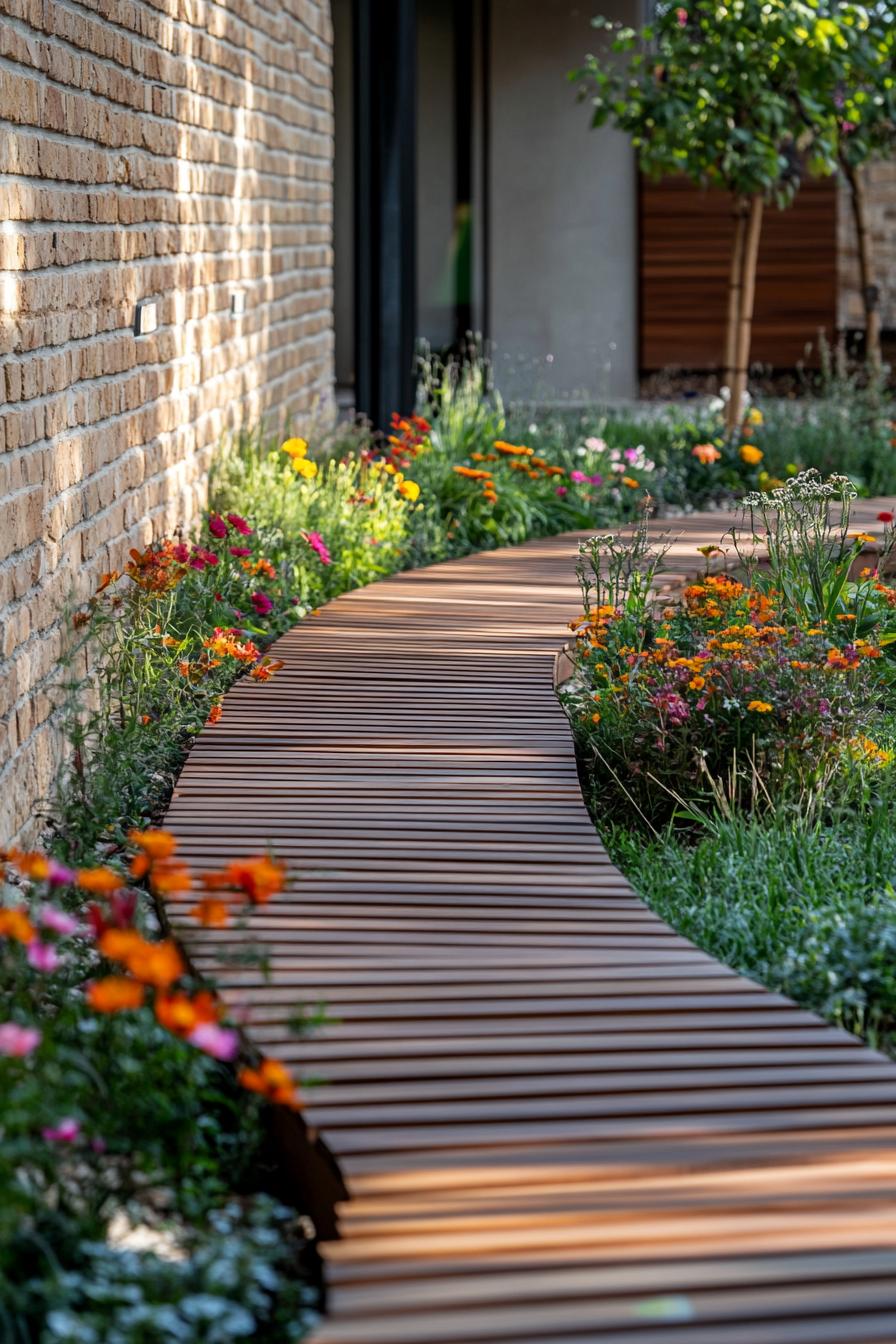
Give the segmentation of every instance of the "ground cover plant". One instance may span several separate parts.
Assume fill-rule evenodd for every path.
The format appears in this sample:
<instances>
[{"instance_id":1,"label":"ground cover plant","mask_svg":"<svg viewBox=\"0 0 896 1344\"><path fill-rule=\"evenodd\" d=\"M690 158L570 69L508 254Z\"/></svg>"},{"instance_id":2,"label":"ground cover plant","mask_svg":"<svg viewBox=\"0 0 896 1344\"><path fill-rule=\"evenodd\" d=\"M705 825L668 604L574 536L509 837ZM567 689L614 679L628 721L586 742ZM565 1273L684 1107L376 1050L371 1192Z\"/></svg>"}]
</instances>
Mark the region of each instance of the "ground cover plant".
<instances>
[{"instance_id":1,"label":"ground cover plant","mask_svg":"<svg viewBox=\"0 0 896 1344\"><path fill-rule=\"evenodd\" d=\"M889 1049L894 1046L894 981L889 969L896 928L892 881L896 833L890 820L896 735L896 590L891 582L894 514L882 510L875 535L855 530L849 520L854 491L848 480L807 471L778 488L746 497L744 524L702 551L702 569L676 601L660 602L651 588L663 555L640 524L629 539L609 534L583 543L579 559L584 613L573 621L576 673L563 695L574 724L589 802L615 856L645 896L670 922L723 960Z\"/></svg>"}]
</instances>

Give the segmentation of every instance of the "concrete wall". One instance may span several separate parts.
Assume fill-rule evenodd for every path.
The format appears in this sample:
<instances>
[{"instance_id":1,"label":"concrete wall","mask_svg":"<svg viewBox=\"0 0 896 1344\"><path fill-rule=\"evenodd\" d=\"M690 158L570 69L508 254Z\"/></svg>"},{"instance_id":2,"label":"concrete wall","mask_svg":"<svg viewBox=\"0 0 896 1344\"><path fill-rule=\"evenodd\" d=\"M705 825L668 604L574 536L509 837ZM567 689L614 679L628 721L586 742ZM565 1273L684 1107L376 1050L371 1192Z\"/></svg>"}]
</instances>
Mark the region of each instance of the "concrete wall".
<instances>
[{"instance_id":1,"label":"concrete wall","mask_svg":"<svg viewBox=\"0 0 896 1344\"><path fill-rule=\"evenodd\" d=\"M303 410L332 387L332 43L327 0L228 0L227 5L198 0L0 0L0 386L5 400L0 416L0 845L19 832L48 783L58 752L50 692L61 641L60 606L74 594L84 595L102 570L120 567L128 547L189 522L201 502L209 457L225 426L270 408ZM133 335L134 305L146 297L157 301L159 326L153 335ZM245 290L246 316L231 317L230 294Z\"/></svg>"},{"instance_id":2,"label":"concrete wall","mask_svg":"<svg viewBox=\"0 0 896 1344\"><path fill-rule=\"evenodd\" d=\"M565 77L598 43L590 22L594 7L565 0L493 0L489 84L490 149L490 318L499 384L513 395L543 399L633 394L637 379L637 225L635 164L627 137L610 130L590 131L588 112ZM639 22L640 6L633 0L612 0L597 7L609 17Z\"/></svg>"}]
</instances>

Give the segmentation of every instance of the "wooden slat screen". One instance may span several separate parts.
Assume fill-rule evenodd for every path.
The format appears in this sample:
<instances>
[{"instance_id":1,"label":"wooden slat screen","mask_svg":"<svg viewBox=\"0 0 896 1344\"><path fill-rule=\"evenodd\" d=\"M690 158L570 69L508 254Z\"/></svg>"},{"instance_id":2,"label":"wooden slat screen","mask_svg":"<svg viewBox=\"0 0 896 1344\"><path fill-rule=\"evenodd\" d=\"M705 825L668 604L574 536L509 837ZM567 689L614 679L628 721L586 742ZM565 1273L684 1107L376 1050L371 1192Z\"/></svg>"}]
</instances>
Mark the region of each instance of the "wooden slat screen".
<instances>
[{"instance_id":1,"label":"wooden slat screen","mask_svg":"<svg viewBox=\"0 0 896 1344\"><path fill-rule=\"evenodd\" d=\"M645 372L671 367L698 370L717 369L722 355L732 225L730 196L720 191L701 191L683 179L670 179L657 183L642 180L640 208L640 364ZM829 340L834 339L837 293L837 198L834 180L804 182L793 206L785 212L771 206L765 214L757 280L752 360L786 370L805 360L807 343L814 345L808 363L818 362L818 330L824 329Z\"/></svg>"}]
</instances>

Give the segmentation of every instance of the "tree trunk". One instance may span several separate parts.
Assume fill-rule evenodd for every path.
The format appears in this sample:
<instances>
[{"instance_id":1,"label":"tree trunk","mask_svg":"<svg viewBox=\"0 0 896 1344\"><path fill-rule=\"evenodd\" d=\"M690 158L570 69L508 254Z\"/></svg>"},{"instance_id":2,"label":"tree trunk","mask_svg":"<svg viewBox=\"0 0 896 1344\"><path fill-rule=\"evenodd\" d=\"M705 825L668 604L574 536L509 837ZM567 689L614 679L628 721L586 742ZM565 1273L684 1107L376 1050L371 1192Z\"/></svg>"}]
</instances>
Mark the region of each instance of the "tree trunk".
<instances>
[{"instance_id":1,"label":"tree trunk","mask_svg":"<svg viewBox=\"0 0 896 1344\"><path fill-rule=\"evenodd\" d=\"M872 253L872 241L867 224L865 191L861 171L841 156L841 164L850 189L850 199L857 240L861 292L865 317L866 359L870 369L877 373L881 365L881 323L879 306L880 290L873 278L874 272Z\"/></svg>"},{"instance_id":2,"label":"tree trunk","mask_svg":"<svg viewBox=\"0 0 896 1344\"><path fill-rule=\"evenodd\" d=\"M745 198L737 197L733 208L734 230L729 277L728 299L724 359L724 372L723 383L730 390L734 379L737 345L737 334L741 303L743 254L748 204Z\"/></svg>"},{"instance_id":3,"label":"tree trunk","mask_svg":"<svg viewBox=\"0 0 896 1344\"><path fill-rule=\"evenodd\" d=\"M733 380L730 386L730 397L728 405L727 426L729 433L734 433L741 422L743 397L747 389L757 264L764 202L762 196L757 194L750 199L750 208L743 248L741 280L740 310L738 319L735 363Z\"/></svg>"}]
</instances>

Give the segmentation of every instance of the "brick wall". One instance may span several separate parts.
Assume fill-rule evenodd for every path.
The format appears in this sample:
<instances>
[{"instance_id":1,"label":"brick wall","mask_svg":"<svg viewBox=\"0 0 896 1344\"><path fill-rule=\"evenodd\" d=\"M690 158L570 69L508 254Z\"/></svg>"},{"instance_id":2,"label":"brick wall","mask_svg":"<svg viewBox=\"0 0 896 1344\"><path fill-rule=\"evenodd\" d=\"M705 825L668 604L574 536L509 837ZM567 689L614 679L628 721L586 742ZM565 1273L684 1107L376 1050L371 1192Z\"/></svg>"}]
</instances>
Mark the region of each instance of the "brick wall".
<instances>
[{"instance_id":1,"label":"brick wall","mask_svg":"<svg viewBox=\"0 0 896 1344\"><path fill-rule=\"evenodd\" d=\"M120 567L127 548L189 521L202 501L205 474L214 445L229 424L274 408L300 412L330 394L332 383L332 150L331 27L325 0L0 0L0 403L0 687L0 843L30 825L33 803L45 790L59 749L52 719L52 681L61 639L60 607L104 569ZM133 335L134 305L143 298L158 300L158 331ZM236 288L246 291L245 316L230 316L230 294Z\"/></svg>"},{"instance_id":2,"label":"brick wall","mask_svg":"<svg viewBox=\"0 0 896 1344\"><path fill-rule=\"evenodd\" d=\"M885 329L896 330L896 159L871 164L864 170L877 278L882 291L882 324ZM861 298L855 232L847 187L843 182L840 189L839 212L840 287L839 324L841 328L864 328L864 315Z\"/></svg>"}]
</instances>

